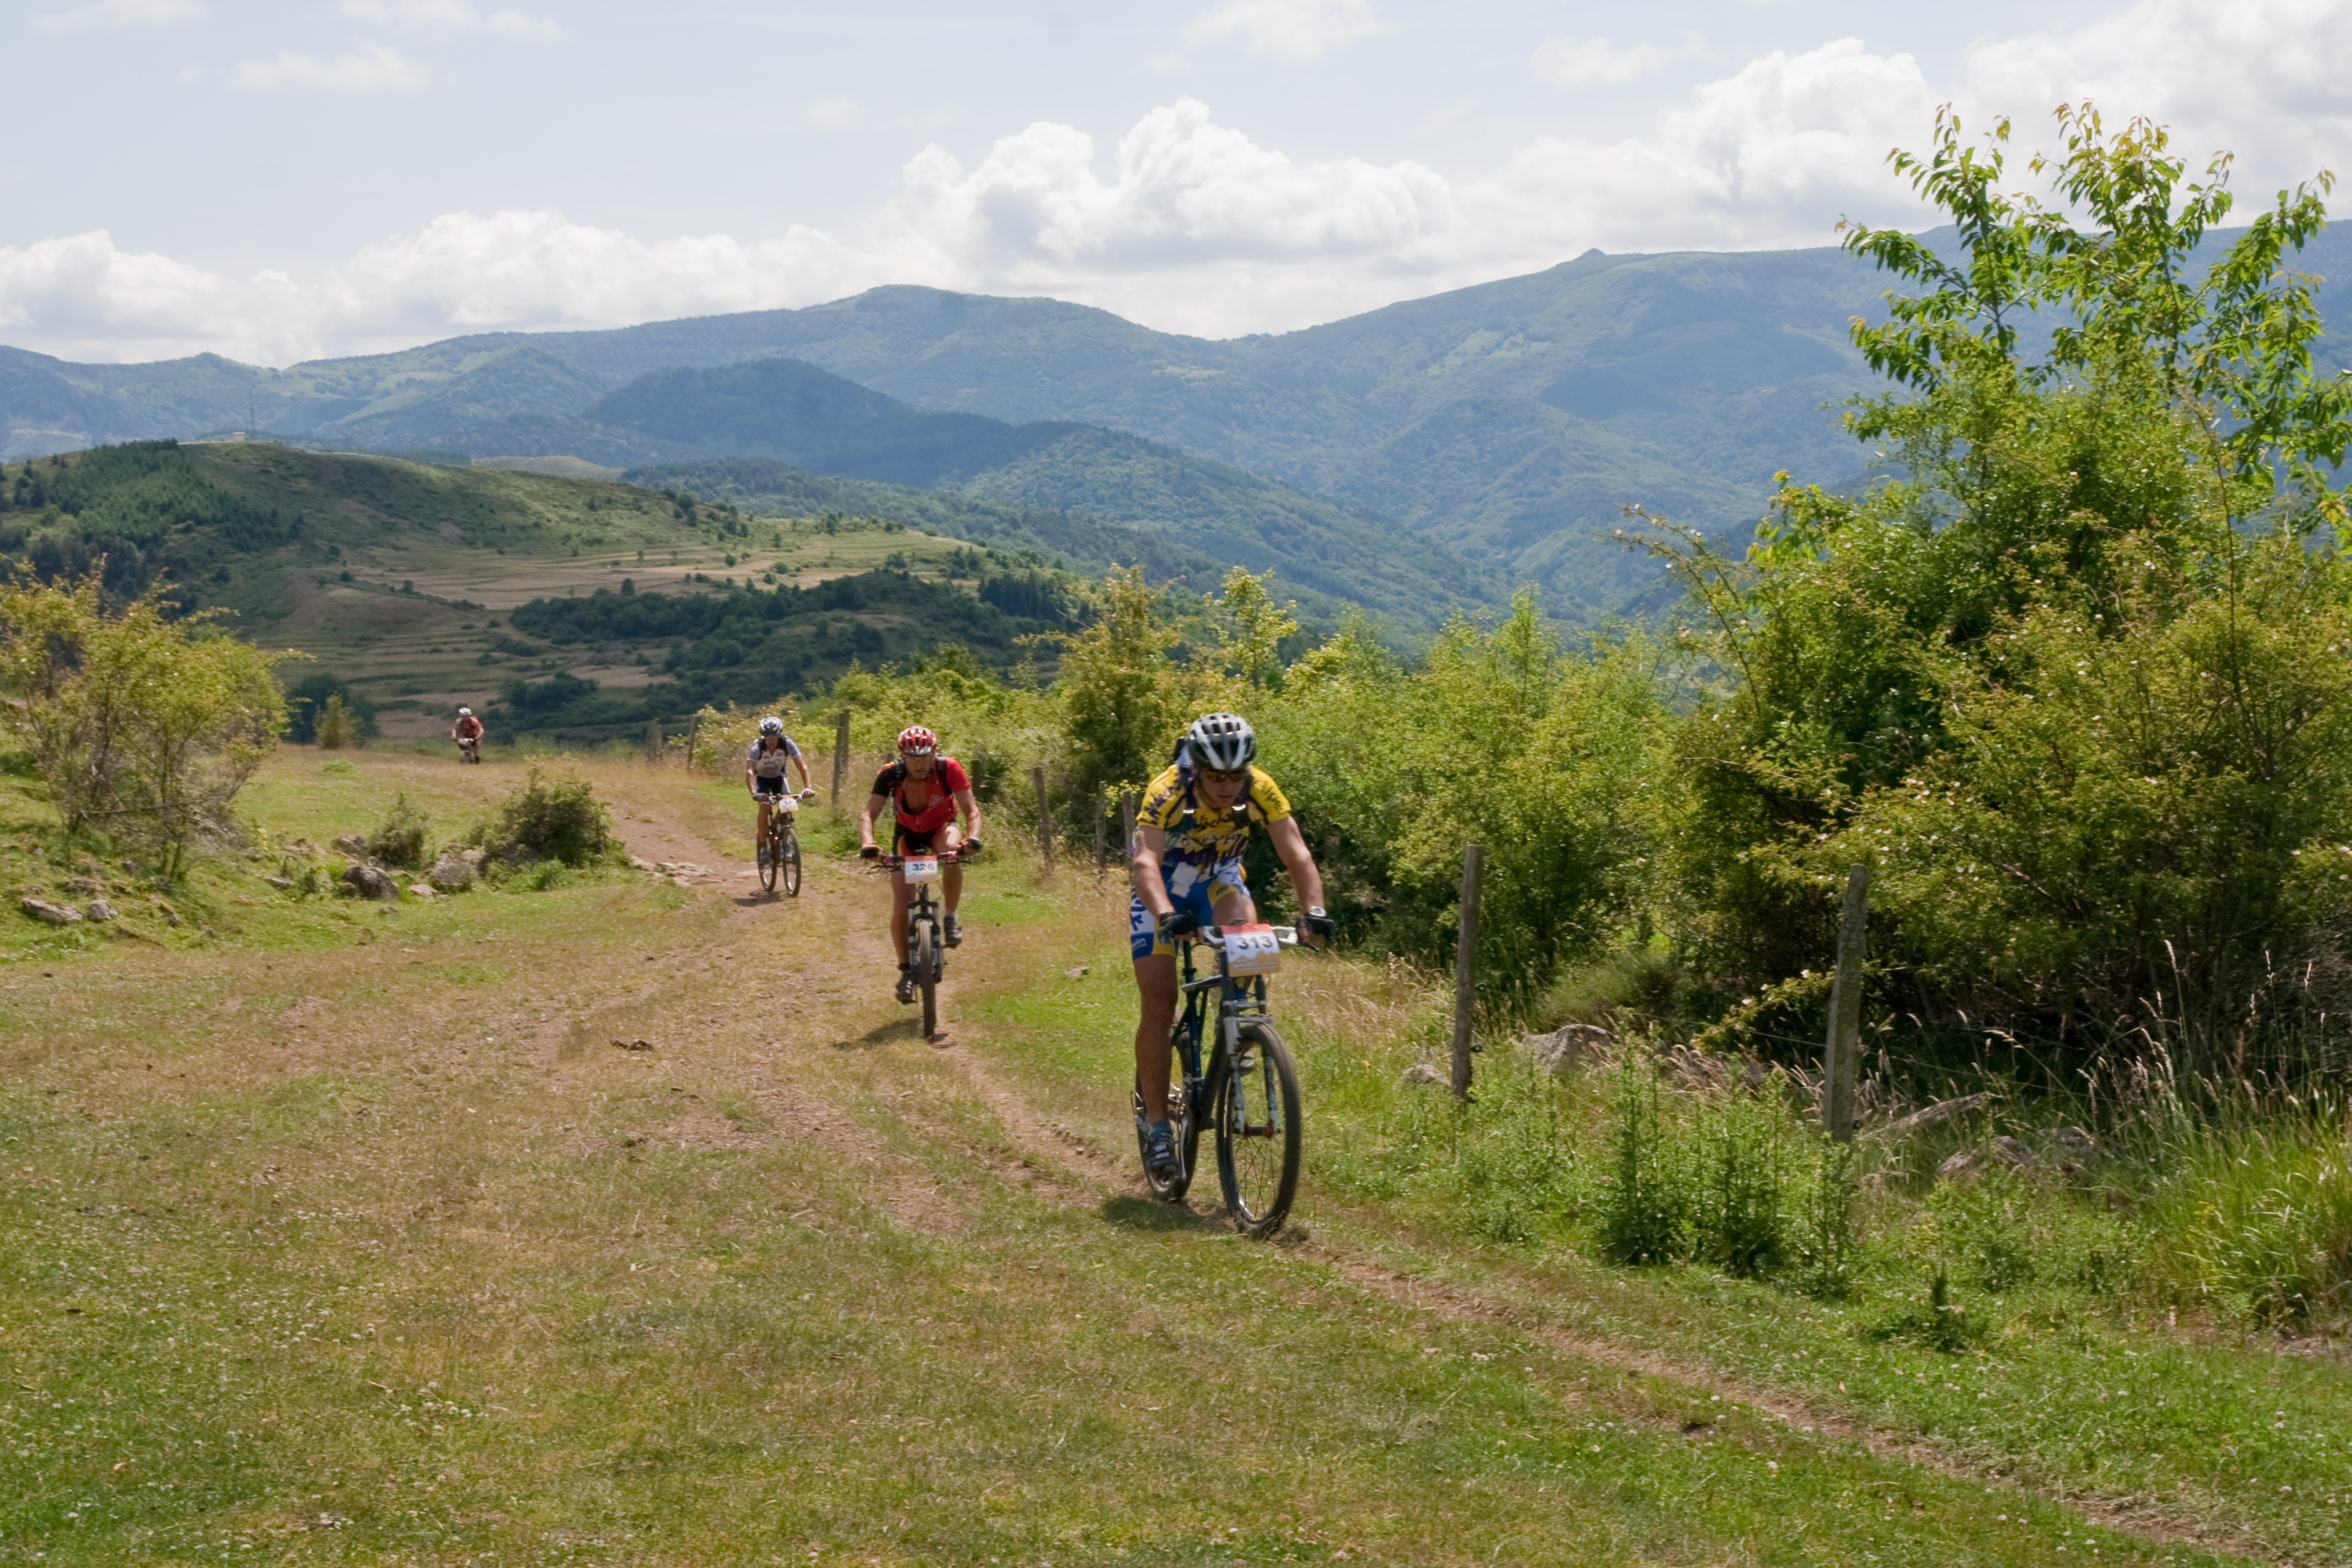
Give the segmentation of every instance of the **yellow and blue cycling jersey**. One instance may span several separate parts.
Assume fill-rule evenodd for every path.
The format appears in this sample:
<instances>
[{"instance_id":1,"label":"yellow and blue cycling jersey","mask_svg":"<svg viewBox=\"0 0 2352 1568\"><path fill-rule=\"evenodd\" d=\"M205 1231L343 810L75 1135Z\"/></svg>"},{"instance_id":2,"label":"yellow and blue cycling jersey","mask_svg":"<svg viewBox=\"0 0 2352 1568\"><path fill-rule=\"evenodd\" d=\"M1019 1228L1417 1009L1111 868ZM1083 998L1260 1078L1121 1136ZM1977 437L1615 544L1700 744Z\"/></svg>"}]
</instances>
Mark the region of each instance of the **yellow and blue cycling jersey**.
<instances>
[{"instance_id":1,"label":"yellow and blue cycling jersey","mask_svg":"<svg viewBox=\"0 0 2352 1568\"><path fill-rule=\"evenodd\" d=\"M1253 819L1271 823L1291 816L1291 806L1274 778L1252 766L1249 783L1232 808L1214 810L1196 799L1196 789L1180 769L1171 766L1155 778L1146 789L1136 820L1138 828L1158 828L1167 837L1161 858L1162 882L1178 911L1190 911L1201 924L1220 923L1216 908L1247 892L1242 860ZM1130 894L1130 951L1139 959L1172 951L1158 938L1157 922L1139 895Z\"/></svg>"}]
</instances>

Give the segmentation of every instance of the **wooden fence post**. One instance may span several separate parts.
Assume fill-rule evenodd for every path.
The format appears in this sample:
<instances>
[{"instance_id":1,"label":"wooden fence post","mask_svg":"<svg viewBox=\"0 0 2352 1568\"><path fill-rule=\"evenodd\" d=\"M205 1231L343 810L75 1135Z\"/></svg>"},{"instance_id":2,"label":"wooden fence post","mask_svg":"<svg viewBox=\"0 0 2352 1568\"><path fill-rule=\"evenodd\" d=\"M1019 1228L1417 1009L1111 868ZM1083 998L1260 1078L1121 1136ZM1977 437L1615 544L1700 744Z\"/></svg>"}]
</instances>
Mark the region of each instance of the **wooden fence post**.
<instances>
[{"instance_id":1,"label":"wooden fence post","mask_svg":"<svg viewBox=\"0 0 2352 1568\"><path fill-rule=\"evenodd\" d=\"M1460 917L1455 971L1455 1007L1452 1050L1451 1087L1457 1098L1468 1099L1472 1081L1473 1033L1475 1019L1475 971L1483 846L1475 842L1466 846L1460 895Z\"/></svg>"},{"instance_id":2,"label":"wooden fence post","mask_svg":"<svg viewBox=\"0 0 2352 1568\"><path fill-rule=\"evenodd\" d=\"M1052 870L1054 863L1053 826L1045 773L1042 766L1033 766L1032 774L1036 795L1041 853L1044 869Z\"/></svg>"},{"instance_id":3,"label":"wooden fence post","mask_svg":"<svg viewBox=\"0 0 2352 1568\"><path fill-rule=\"evenodd\" d=\"M835 812L839 809L841 790L847 760L850 721L849 710L845 708L837 715L833 763L830 805Z\"/></svg>"},{"instance_id":4,"label":"wooden fence post","mask_svg":"<svg viewBox=\"0 0 2352 1568\"><path fill-rule=\"evenodd\" d=\"M1108 823L1103 803L1098 795L1095 799L1093 808L1093 827L1095 868L1098 875L1108 868Z\"/></svg>"},{"instance_id":5,"label":"wooden fence post","mask_svg":"<svg viewBox=\"0 0 2352 1568\"><path fill-rule=\"evenodd\" d=\"M1866 865L1851 867L1844 891L1830 1011L1830 1026L1824 1052L1822 1115L1823 1131L1840 1142L1850 1142L1854 1132L1856 1077L1870 874Z\"/></svg>"},{"instance_id":6,"label":"wooden fence post","mask_svg":"<svg viewBox=\"0 0 2352 1568\"><path fill-rule=\"evenodd\" d=\"M1121 837L1119 853L1123 868L1131 866L1134 847L1135 818L1139 802L1138 796L1133 792L1122 792L1120 798Z\"/></svg>"}]
</instances>

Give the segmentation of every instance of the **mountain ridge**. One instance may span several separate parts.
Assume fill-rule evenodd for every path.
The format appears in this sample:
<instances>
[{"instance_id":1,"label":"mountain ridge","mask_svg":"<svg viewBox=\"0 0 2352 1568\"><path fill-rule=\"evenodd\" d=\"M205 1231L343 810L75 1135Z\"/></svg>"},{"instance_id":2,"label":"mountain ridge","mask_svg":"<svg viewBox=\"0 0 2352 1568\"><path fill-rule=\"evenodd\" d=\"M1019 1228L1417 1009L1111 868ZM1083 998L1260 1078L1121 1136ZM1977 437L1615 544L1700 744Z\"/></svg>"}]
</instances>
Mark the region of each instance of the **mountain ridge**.
<instances>
[{"instance_id":1,"label":"mountain ridge","mask_svg":"<svg viewBox=\"0 0 2352 1568\"><path fill-rule=\"evenodd\" d=\"M894 285L814 306L567 332L475 334L399 352L260 371L206 356L145 366L81 366L0 349L0 433L12 451L62 438L174 434L171 421L263 428L331 445L470 399L514 421L576 416L585 395L657 370L704 370L765 358L795 358L928 414L979 416L1018 426L1071 422L1103 427L1231 467L1414 531L1507 580L1541 583L1555 607L1591 616L1636 604L1655 585L1650 569L1604 542L1607 530L1632 501L1723 536L1759 514L1778 468L1836 483L1858 475L1865 458L1839 425L1837 405L1881 387L1847 340L1848 322L1879 312L1889 279L1837 247L1797 250L1584 255L1539 271L1401 302L1289 333L1213 340L1156 331L1091 306ZM2352 240L2326 232L2294 265L2343 278ZM2342 364L2352 340L2337 331L2319 345L2324 363ZM2321 289L2323 316L2340 316L2347 289L2337 283ZM515 424L512 439L555 440L552 426Z\"/></svg>"}]
</instances>

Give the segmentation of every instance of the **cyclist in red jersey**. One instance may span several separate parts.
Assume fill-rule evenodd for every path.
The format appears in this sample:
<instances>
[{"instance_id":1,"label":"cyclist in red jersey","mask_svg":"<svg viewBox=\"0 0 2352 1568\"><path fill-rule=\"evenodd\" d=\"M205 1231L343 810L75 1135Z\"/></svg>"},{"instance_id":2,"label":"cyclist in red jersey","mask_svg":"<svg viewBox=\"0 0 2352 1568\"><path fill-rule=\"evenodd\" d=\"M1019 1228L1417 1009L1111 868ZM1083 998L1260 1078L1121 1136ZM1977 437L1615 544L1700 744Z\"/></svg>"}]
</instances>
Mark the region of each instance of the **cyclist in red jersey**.
<instances>
[{"instance_id":1,"label":"cyclist in red jersey","mask_svg":"<svg viewBox=\"0 0 2352 1568\"><path fill-rule=\"evenodd\" d=\"M876 824L886 811L893 813L893 855L940 856L943 864L944 944L952 948L961 942L957 910L963 881L958 854L979 851L982 815L965 772L955 759L941 755L933 732L919 725L904 730L898 739L898 760L878 773L859 826L862 857L874 859L881 853L876 838ZM915 998L915 982L907 962L907 913L912 895L901 871L892 869L891 949L898 957L898 1000L908 1004Z\"/></svg>"}]
</instances>

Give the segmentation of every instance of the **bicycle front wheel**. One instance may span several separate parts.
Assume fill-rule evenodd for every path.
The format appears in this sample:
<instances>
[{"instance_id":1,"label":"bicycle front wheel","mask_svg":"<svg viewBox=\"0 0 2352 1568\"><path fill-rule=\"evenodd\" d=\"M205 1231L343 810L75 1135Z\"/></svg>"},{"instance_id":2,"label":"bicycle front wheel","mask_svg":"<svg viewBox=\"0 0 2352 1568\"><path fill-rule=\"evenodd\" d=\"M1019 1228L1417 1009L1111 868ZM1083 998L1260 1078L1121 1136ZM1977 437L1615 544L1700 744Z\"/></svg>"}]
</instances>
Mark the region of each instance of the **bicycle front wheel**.
<instances>
[{"instance_id":1,"label":"bicycle front wheel","mask_svg":"<svg viewBox=\"0 0 2352 1568\"><path fill-rule=\"evenodd\" d=\"M927 1038L935 1034L937 1026L938 952L935 930L928 920L916 920L911 942L912 960L920 998L922 1032Z\"/></svg>"},{"instance_id":2,"label":"bicycle front wheel","mask_svg":"<svg viewBox=\"0 0 2352 1568\"><path fill-rule=\"evenodd\" d=\"M776 835L772 830L766 836L762 846L764 852L761 857L760 877L764 891L773 892L777 887L780 847Z\"/></svg>"},{"instance_id":3,"label":"bicycle front wheel","mask_svg":"<svg viewBox=\"0 0 2352 1568\"><path fill-rule=\"evenodd\" d=\"M780 852L782 866L780 876L788 896L798 897L802 885L802 858L795 830L788 826L783 829Z\"/></svg>"},{"instance_id":4,"label":"bicycle front wheel","mask_svg":"<svg viewBox=\"0 0 2352 1568\"><path fill-rule=\"evenodd\" d=\"M1212 1063L1206 1085L1213 1119L1220 1179L1225 1203L1241 1231L1261 1237L1279 1227L1295 1198L1302 1152L1301 1104L1296 1072L1286 1047L1271 1024L1244 1023L1238 1031L1237 1050L1230 1056L1221 1047Z\"/></svg>"}]
</instances>

